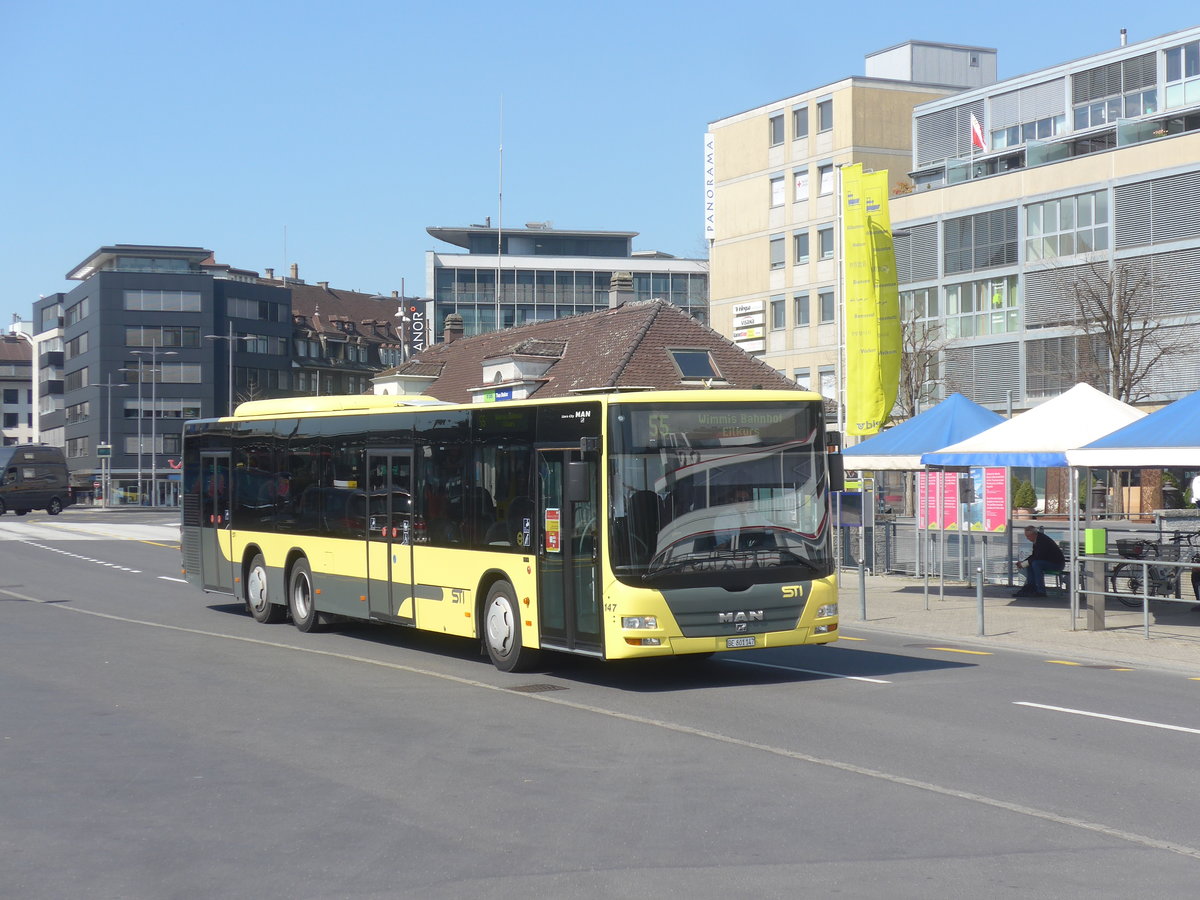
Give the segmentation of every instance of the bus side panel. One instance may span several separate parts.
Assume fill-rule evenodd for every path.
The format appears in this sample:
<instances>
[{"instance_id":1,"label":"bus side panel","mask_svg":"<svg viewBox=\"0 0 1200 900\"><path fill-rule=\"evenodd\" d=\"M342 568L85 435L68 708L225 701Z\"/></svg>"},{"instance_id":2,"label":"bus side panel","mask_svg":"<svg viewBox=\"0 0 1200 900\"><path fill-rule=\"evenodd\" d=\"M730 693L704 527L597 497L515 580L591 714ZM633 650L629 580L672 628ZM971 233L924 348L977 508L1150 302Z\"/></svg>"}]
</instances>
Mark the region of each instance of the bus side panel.
<instances>
[{"instance_id":1,"label":"bus side panel","mask_svg":"<svg viewBox=\"0 0 1200 900\"><path fill-rule=\"evenodd\" d=\"M476 638L482 625L475 620L479 585L487 582L487 574L499 572L512 585L522 612L522 639L526 646L537 647L539 643L536 615L535 577L531 570L531 559L521 554L438 548L417 545L414 549L416 608L415 612L416 626L422 630Z\"/></svg>"}]
</instances>

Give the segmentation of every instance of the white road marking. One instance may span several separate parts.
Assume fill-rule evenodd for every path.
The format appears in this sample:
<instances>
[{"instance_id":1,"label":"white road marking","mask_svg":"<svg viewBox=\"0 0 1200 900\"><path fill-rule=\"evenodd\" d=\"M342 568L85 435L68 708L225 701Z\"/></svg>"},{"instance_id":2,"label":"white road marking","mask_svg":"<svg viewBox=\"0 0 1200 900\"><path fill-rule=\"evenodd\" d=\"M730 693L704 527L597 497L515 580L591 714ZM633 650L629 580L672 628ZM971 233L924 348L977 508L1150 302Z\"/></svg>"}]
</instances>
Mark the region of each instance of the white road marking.
<instances>
[{"instance_id":1,"label":"white road marking","mask_svg":"<svg viewBox=\"0 0 1200 900\"><path fill-rule=\"evenodd\" d=\"M186 579L168 576L157 576L160 580L164 580L174 582L185 584L187 583Z\"/></svg>"},{"instance_id":2,"label":"white road marking","mask_svg":"<svg viewBox=\"0 0 1200 900\"><path fill-rule=\"evenodd\" d=\"M1194 734L1200 734L1200 729L1123 717L1095 712L1022 701L1014 701L1014 705L1022 706L1123 723Z\"/></svg>"},{"instance_id":3,"label":"white road marking","mask_svg":"<svg viewBox=\"0 0 1200 900\"><path fill-rule=\"evenodd\" d=\"M750 741L678 723L603 708L544 693L515 693L506 685L497 685L417 667L343 653L124 617L98 612L64 604L59 604L0 588L0 594L77 613L115 621L201 636L253 644L355 662L432 678L478 689L492 691L507 697L554 704L563 707L769 754L783 758L841 771L1009 812L1200 860L1200 848L1158 839L1099 823L1062 815L1057 813L836 760L814 756L785 748Z\"/></svg>"},{"instance_id":4,"label":"white road marking","mask_svg":"<svg viewBox=\"0 0 1200 900\"><path fill-rule=\"evenodd\" d=\"M891 681L863 676L857 676L772 664L743 659L723 658L722 661L750 666L754 666L815 675L880 684L891 684Z\"/></svg>"}]
</instances>

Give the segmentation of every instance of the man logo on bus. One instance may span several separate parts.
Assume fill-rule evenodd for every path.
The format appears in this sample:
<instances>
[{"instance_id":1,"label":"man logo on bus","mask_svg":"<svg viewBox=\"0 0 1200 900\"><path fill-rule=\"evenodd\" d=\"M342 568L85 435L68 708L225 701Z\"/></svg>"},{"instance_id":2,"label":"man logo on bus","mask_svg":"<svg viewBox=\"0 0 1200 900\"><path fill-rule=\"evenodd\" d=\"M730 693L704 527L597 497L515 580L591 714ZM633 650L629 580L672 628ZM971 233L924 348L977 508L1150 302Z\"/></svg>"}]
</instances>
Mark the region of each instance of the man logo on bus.
<instances>
[{"instance_id":1,"label":"man logo on bus","mask_svg":"<svg viewBox=\"0 0 1200 900\"><path fill-rule=\"evenodd\" d=\"M735 623L745 623L751 621L764 621L764 610L758 610L739 611L721 612L718 613L718 622L724 624Z\"/></svg>"}]
</instances>

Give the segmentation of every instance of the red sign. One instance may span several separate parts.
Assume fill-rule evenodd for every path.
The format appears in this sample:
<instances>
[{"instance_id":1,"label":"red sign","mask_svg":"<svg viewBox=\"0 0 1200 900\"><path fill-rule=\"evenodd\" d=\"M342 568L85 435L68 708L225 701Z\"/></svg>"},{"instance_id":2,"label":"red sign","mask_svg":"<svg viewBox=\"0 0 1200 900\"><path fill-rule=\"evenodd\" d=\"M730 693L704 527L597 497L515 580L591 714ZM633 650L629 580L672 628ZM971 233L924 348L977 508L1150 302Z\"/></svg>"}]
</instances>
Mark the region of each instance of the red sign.
<instances>
[{"instance_id":1,"label":"red sign","mask_svg":"<svg viewBox=\"0 0 1200 900\"><path fill-rule=\"evenodd\" d=\"M545 509L544 521L545 551L554 553L561 552L560 531L560 510L556 508L549 508Z\"/></svg>"}]
</instances>

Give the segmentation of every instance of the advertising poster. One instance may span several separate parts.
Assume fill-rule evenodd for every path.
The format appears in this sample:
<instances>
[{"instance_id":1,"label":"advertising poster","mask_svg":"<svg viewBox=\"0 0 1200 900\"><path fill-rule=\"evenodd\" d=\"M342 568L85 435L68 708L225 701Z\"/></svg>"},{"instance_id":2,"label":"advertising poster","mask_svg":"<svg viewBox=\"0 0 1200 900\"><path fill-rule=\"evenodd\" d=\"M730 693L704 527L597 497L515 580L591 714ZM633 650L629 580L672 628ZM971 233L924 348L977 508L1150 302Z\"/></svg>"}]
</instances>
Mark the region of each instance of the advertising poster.
<instances>
[{"instance_id":1,"label":"advertising poster","mask_svg":"<svg viewBox=\"0 0 1200 900\"><path fill-rule=\"evenodd\" d=\"M974 484L975 502L966 505L968 528L975 531L1004 532L1007 526L1009 505L1007 469L1001 467L971 468L969 476ZM958 499L959 472L919 472L918 477L918 528L955 530L959 529L960 505ZM940 499L941 515L937 514Z\"/></svg>"},{"instance_id":2,"label":"advertising poster","mask_svg":"<svg viewBox=\"0 0 1200 900\"><path fill-rule=\"evenodd\" d=\"M919 472L918 477L919 507L919 527L924 528L955 530L958 526L957 473L947 472ZM939 513L939 500L941 508Z\"/></svg>"}]
</instances>

